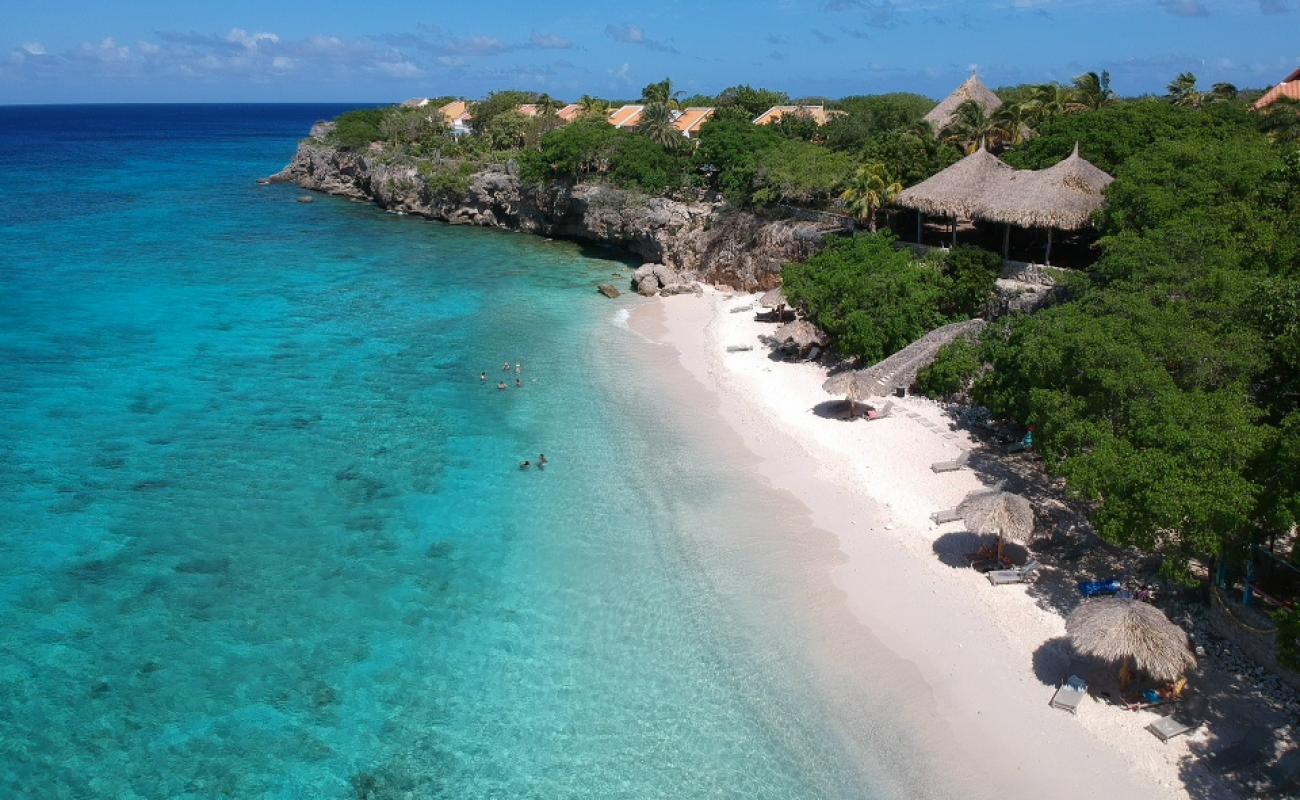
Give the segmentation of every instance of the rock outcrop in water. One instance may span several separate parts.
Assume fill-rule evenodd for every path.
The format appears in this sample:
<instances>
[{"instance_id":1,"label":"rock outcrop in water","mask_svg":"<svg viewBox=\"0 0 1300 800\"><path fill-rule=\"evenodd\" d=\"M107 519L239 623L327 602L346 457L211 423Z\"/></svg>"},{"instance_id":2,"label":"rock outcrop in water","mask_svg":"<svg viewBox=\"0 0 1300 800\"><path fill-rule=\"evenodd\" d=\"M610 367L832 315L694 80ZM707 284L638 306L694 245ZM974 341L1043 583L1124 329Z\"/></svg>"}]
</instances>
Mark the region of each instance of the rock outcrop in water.
<instances>
[{"instance_id":1,"label":"rock outcrop in water","mask_svg":"<svg viewBox=\"0 0 1300 800\"><path fill-rule=\"evenodd\" d=\"M840 228L825 223L769 219L727 209L721 202L671 200L593 183L526 185L507 168L489 168L470 176L466 193L456 196L431 190L415 164L395 162L382 154L342 151L311 140L301 143L291 163L270 179L331 194L373 202L384 208L456 224L486 226L615 246L672 272L673 282L661 280L656 290L689 291L691 281L700 280L747 290L776 287L782 264L806 258L820 249L824 237Z\"/></svg>"}]
</instances>

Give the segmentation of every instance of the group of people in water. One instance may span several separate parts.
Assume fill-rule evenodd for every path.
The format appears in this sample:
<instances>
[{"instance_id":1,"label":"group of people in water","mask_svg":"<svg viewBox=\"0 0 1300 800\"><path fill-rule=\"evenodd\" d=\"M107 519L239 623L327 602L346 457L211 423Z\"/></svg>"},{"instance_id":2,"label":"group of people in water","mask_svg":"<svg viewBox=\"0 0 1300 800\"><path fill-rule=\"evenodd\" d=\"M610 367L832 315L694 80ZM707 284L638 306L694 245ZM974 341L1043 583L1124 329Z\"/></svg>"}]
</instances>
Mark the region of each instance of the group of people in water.
<instances>
[{"instance_id":1,"label":"group of people in water","mask_svg":"<svg viewBox=\"0 0 1300 800\"><path fill-rule=\"evenodd\" d=\"M523 388L522 377L522 363L516 363L513 369L515 376L514 383L516 388ZM505 391L508 387L506 380L502 379L498 383L497 387L499 391ZM511 372L511 364L507 361L503 363L503 371L507 374ZM480 373L480 382L488 382L488 373L485 371Z\"/></svg>"},{"instance_id":2,"label":"group of people in water","mask_svg":"<svg viewBox=\"0 0 1300 800\"><path fill-rule=\"evenodd\" d=\"M513 366L515 388L523 388L522 377L522 364L518 362ZM539 470L544 469L549 462L544 454L539 454L536 465ZM529 460L525 460L519 464L519 470L530 470L534 464ZM506 379L501 379L497 386L498 391L505 391L508 387ZM502 370L508 375L512 370L510 362L506 360L503 364ZM480 382L484 383L488 381L488 373L484 370L480 375Z\"/></svg>"}]
</instances>

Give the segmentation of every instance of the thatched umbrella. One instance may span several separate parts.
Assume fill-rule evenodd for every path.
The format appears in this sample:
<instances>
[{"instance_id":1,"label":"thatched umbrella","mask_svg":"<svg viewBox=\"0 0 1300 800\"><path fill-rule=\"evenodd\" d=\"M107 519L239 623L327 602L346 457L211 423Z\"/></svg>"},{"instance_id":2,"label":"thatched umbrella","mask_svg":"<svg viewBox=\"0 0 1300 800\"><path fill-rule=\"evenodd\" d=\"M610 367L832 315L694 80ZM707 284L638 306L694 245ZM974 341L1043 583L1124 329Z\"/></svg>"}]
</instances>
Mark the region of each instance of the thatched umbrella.
<instances>
[{"instance_id":1,"label":"thatched umbrella","mask_svg":"<svg viewBox=\"0 0 1300 800\"><path fill-rule=\"evenodd\" d=\"M807 320L798 320L784 324L779 328L768 338L779 347L788 347L792 345L800 351L816 346L823 347L828 343L828 336Z\"/></svg>"},{"instance_id":2,"label":"thatched umbrella","mask_svg":"<svg viewBox=\"0 0 1300 800\"><path fill-rule=\"evenodd\" d=\"M768 291L759 298L759 303L762 307L772 309L780 309L789 305L781 287L777 287Z\"/></svg>"},{"instance_id":3,"label":"thatched umbrella","mask_svg":"<svg viewBox=\"0 0 1300 800\"><path fill-rule=\"evenodd\" d=\"M1009 492L1002 491L972 495L958 505L957 510L970 530L981 535L994 534L998 537L997 556L1001 560L1004 541L1008 540L1020 544L1027 544L1033 537L1035 522L1032 506L1026 498Z\"/></svg>"},{"instance_id":4,"label":"thatched umbrella","mask_svg":"<svg viewBox=\"0 0 1300 800\"><path fill-rule=\"evenodd\" d=\"M824 382L822 388L829 394L843 396L848 401L851 416L856 416L856 403L861 402L874 395L877 387L872 379L865 371L853 370L840 373L831 377Z\"/></svg>"},{"instance_id":5,"label":"thatched umbrella","mask_svg":"<svg viewBox=\"0 0 1300 800\"><path fill-rule=\"evenodd\" d=\"M1087 600L1066 618L1066 631L1075 650L1081 654L1121 663L1121 687L1126 688L1133 668L1140 669L1157 680L1174 681L1195 665L1195 659L1189 647L1186 633L1152 605L1137 600L1111 597Z\"/></svg>"},{"instance_id":6,"label":"thatched umbrella","mask_svg":"<svg viewBox=\"0 0 1300 800\"><path fill-rule=\"evenodd\" d=\"M960 217L971 217L975 215L987 190L1015 172L1012 168L990 153L982 145L977 151L936 174L900 193L895 200L896 204L926 214L953 218L955 240L955 220ZM920 223L918 217L918 241Z\"/></svg>"},{"instance_id":7,"label":"thatched umbrella","mask_svg":"<svg viewBox=\"0 0 1300 800\"><path fill-rule=\"evenodd\" d=\"M957 109L965 102L974 101L982 108L986 115L990 116L1003 105L1003 101L973 74L967 80L923 117L936 133L947 127L952 121Z\"/></svg>"}]
</instances>

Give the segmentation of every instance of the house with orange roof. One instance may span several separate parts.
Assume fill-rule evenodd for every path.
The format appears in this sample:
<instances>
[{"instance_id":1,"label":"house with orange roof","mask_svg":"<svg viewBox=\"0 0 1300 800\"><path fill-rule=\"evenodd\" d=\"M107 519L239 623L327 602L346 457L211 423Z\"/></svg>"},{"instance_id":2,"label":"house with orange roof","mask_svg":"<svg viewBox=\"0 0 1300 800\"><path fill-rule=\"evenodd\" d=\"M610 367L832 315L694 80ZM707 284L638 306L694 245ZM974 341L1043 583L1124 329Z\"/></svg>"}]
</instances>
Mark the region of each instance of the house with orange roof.
<instances>
[{"instance_id":1,"label":"house with orange roof","mask_svg":"<svg viewBox=\"0 0 1300 800\"><path fill-rule=\"evenodd\" d=\"M630 128L635 127L640 121L644 111L645 106L637 104L635 105L625 105L611 111L608 118L608 123L617 128Z\"/></svg>"},{"instance_id":2,"label":"house with orange roof","mask_svg":"<svg viewBox=\"0 0 1300 800\"><path fill-rule=\"evenodd\" d=\"M694 138L698 136L701 126L711 118L715 112L714 107L689 107L679 112L675 112L674 127L688 138Z\"/></svg>"},{"instance_id":3,"label":"house with orange roof","mask_svg":"<svg viewBox=\"0 0 1300 800\"><path fill-rule=\"evenodd\" d=\"M846 115L844 111L828 110L822 105L784 105L771 107L753 120L754 125L765 125L774 124L786 116L807 116L813 119L818 126L823 126L835 118Z\"/></svg>"},{"instance_id":4,"label":"house with orange roof","mask_svg":"<svg viewBox=\"0 0 1300 800\"><path fill-rule=\"evenodd\" d=\"M460 99L443 105L439 110L446 124L450 127L452 135L458 138L472 132L469 126L472 116L468 102Z\"/></svg>"},{"instance_id":5,"label":"house with orange roof","mask_svg":"<svg viewBox=\"0 0 1300 800\"><path fill-rule=\"evenodd\" d=\"M565 106L557 112L557 116L566 123L570 123L578 119L584 113L584 107L580 104L572 103Z\"/></svg>"},{"instance_id":6,"label":"house with orange roof","mask_svg":"<svg viewBox=\"0 0 1300 800\"><path fill-rule=\"evenodd\" d=\"M1252 106L1253 110L1260 111L1270 106L1280 99L1285 98L1294 101L1300 101L1300 69L1297 69L1277 85L1272 88L1258 99Z\"/></svg>"}]
</instances>

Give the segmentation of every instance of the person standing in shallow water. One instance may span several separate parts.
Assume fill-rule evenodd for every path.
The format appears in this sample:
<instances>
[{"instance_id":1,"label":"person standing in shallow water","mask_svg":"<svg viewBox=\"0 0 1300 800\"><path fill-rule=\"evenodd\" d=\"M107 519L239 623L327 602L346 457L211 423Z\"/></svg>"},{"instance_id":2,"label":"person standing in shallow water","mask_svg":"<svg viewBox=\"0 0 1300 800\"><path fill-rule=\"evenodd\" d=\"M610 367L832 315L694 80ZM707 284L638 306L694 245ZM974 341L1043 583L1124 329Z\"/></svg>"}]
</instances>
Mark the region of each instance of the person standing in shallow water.
<instances>
[{"instance_id":1,"label":"person standing in shallow water","mask_svg":"<svg viewBox=\"0 0 1300 800\"><path fill-rule=\"evenodd\" d=\"M547 457L543 454L539 454L537 465L539 469L544 469L548 463Z\"/></svg>"},{"instance_id":2,"label":"person standing in shallow water","mask_svg":"<svg viewBox=\"0 0 1300 800\"><path fill-rule=\"evenodd\" d=\"M523 386L522 382L520 378L516 378L515 381L515 387L518 388L523 388Z\"/></svg>"},{"instance_id":3,"label":"person standing in shallow water","mask_svg":"<svg viewBox=\"0 0 1300 800\"><path fill-rule=\"evenodd\" d=\"M500 381L497 387L499 391L504 391L508 388L504 381Z\"/></svg>"},{"instance_id":4,"label":"person standing in shallow water","mask_svg":"<svg viewBox=\"0 0 1300 800\"><path fill-rule=\"evenodd\" d=\"M510 368L510 364L508 361L504 362L503 363L503 371L508 372L510 371L511 367Z\"/></svg>"},{"instance_id":5,"label":"person standing in shallow water","mask_svg":"<svg viewBox=\"0 0 1300 800\"><path fill-rule=\"evenodd\" d=\"M480 381L482 382L486 382L488 378L487 379L487 374L485 371L481 373L480 377Z\"/></svg>"},{"instance_id":6,"label":"person standing in shallow water","mask_svg":"<svg viewBox=\"0 0 1300 800\"><path fill-rule=\"evenodd\" d=\"M520 361L515 364L515 371L516 375L522 374L522 365Z\"/></svg>"}]
</instances>

